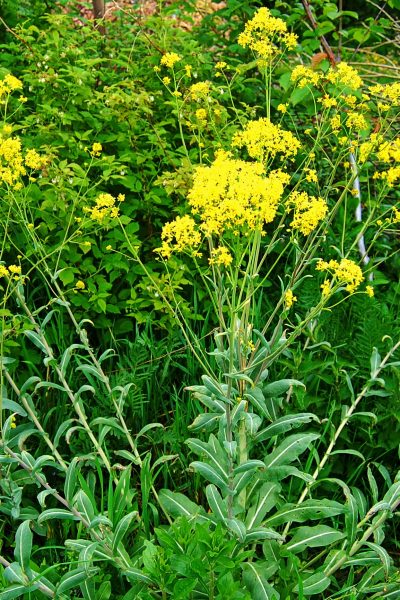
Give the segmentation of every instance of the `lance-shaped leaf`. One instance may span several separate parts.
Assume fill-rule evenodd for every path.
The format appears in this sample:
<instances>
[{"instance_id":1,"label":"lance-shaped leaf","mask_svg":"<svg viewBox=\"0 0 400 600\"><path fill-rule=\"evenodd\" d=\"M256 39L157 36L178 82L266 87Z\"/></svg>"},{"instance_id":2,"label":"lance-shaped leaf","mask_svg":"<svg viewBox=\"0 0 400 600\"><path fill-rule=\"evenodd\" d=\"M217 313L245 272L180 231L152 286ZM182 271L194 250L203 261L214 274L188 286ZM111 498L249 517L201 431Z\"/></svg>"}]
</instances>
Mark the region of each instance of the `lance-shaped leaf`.
<instances>
[{"instance_id":1,"label":"lance-shaped leaf","mask_svg":"<svg viewBox=\"0 0 400 600\"><path fill-rule=\"evenodd\" d=\"M190 463L190 467L200 474L208 481L218 486L221 490L228 491L228 482L227 478L223 478L219 472L212 466L208 464L201 461L195 461Z\"/></svg>"},{"instance_id":2,"label":"lance-shaped leaf","mask_svg":"<svg viewBox=\"0 0 400 600\"><path fill-rule=\"evenodd\" d=\"M299 527L296 531L289 543L284 546L285 550L294 553L299 553L307 548L322 547L330 545L344 538L345 534L330 527L323 525L319 525L314 527Z\"/></svg>"},{"instance_id":3,"label":"lance-shaped leaf","mask_svg":"<svg viewBox=\"0 0 400 600\"><path fill-rule=\"evenodd\" d=\"M258 387L248 390L243 396L248 399L253 407L257 409L258 413L264 417L271 419L271 417L266 405L264 396L262 390Z\"/></svg>"},{"instance_id":4,"label":"lance-shaped leaf","mask_svg":"<svg viewBox=\"0 0 400 600\"><path fill-rule=\"evenodd\" d=\"M261 524L265 516L276 504L278 500L281 487L278 483L270 482L266 482L261 487L256 497L256 501L249 509L247 514L246 523L247 528L251 529Z\"/></svg>"},{"instance_id":5,"label":"lance-shaped leaf","mask_svg":"<svg viewBox=\"0 0 400 600\"><path fill-rule=\"evenodd\" d=\"M255 436L255 441L260 442L275 436L286 432L294 428L297 428L304 424L313 421L319 422L318 417L312 413L297 413L299 414L287 415L281 417L266 427Z\"/></svg>"},{"instance_id":6,"label":"lance-shaped leaf","mask_svg":"<svg viewBox=\"0 0 400 600\"><path fill-rule=\"evenodd\" d=\"M371 542L367 541L363 543L366 545L377 554L384 568L385 576L387 578L389 574L389 570L393 562L387 551L383 547L378 544Z\"/></svg>"},{"instance_id":7,"label":"lance-shaped leaf","mask_svg":"<svg viewBox=\"0 0 400 600\"><path fill-rule=\"evenodd\" d=\"M25 572L29 567L32 547L32 532L30 526L30 521L26 520L18 527L15 538L15 544L14 555L16 560L21 566Z\"/></svg>"},{"instance_id":8,"label":"lance-shaped leaf","mask_svg":"<svg viewBox=\"0 0 400 600\"><path fill-rule=\"evenodd\" d=\"M280 596L279 594L267 580L265 574L268 568L268 564L262 561L258 561L253 563L246 563L242 566L243 572L243 580L247 588L251 595L252 600L279 600Z\"/></svg>"},{"instance_id":9,"label":"lance-shaped leaf","mask_svg":"<svg viewBox=\"0 0 400 600\"><path fill-rule=\"evenodd\" d=\"M272 529L263 527L255 527L257 528L247 530L246 538L245 539L246 543L254 542L258 542L268 540L275 540L284 541L284 538L277 532Z\"/></svg>"},{"instance_id":10,"label":"lance-shaped leaf","mask_svg":"<svg viewBox=\"0 0 400 600\"><path fill-rule=\"evenodd\" d=\"M228 466L227 457L221 446L218 442L215 437L211 435L209 443L203 442L197 439L193 438L186 440L186 443L192 451L203 458L206 458L210 463L219 473L223 480L228 480Z\"/></svg>"},{"instance_id":11,"label":"lance-shaped leaf","mask_svg":"<svg viewBox=\"0 0 400 600\"><path fill-rule=\"evenodd\" d=\"M218 490L215 485L211 484L206 487L206 494L209 505L213 513L218 519L220 521L225 522L227 518L228 514L226 503L220 494Z\"/></svg>"},{"instance_id":12,"label":"lance-shaped leaf","mask_svg":"<svg viewBox=\"0 0 400 600\"><path fill-rule=\"evenodd\" d=\"M320 594L327 589L330 584L330 578L329 578L321 572L318 572L308 576L303 575L303 578L301 586L297 584L293 591L299 593L301 590L304 596L311 596L316 594Z\"/></svg>"},{"instance_id":13,"label":"lance-shaped leaf","mask_svg":"<svg viewBox=\"0 0 400 600\"><path fill-rule=\"evenodd\" d=\"M321 437L317 434L311 433L304 433L302 434L296 434L289 436L265 458L265 463L267 467L274 467L291 463L299 457L305 450L309 448L313 441Z\"/></svg>"},{"instance_id":14,"label":"lance-shaped leaf","mask_svg":"<svg viewBox=\"0 0 400 600\"><path fill-rule=\"evenodd\" d=\"M214 430L218 425L219 421L221 417L221 413L203 413L198 415L191 425L188 427L193 431L199 431L210 432Z\"/></svg>"},{"instance_id":15,"label":"lance-shaped leaf","mask_svg":"<svg viewBox=\"0 0 400 600\"><path fill-rule=\"evenodd\" d=\"M345 506L335 501L325 500L307 500L299 505L289 503L284 506L276 513L265 521L270 526L276 526L290 522L304 522L310 520L315 520L335 516L343 513L347 510Z\"/></svg>"},{"instance_id":16,"label":"lance-shaped leaf","mask_svg":"<svg viewBox=\"0 0 400 600\"><path fill-rule=\"evenodd\" d=\"M119 522L115 529L114 533L112 546L113 552L115 552L129 528L133 519L137 518L139 512L133 511L124 516Z\"/></svg>"},{"instance_id":17,"label":"lance-shaped leaf","mask_svg":"<svg viewBox=\"0 0 400 600\"><path fill-rule=\"evenodd\" d=\"M269 384L263 386L263 391L265 398L270 397L278 397L283 395L287 393L291 387L299 386L305 388L305 385L301 382L297 380L293 379L284 379L282 380L276 381Z\"/></svg>"},{"instance_id":18,"label":"lance-shaped leaf","mask_svg":"<svg viewBox=\"0 0 400 600\"><path fill-rule=\"evenodd\" d=\"M182 516L191 517L195 517L199 514L204 513L204 509L193 502L181 493L173 492L167 489L162 489L159 493L159 501L163 509L167 511L171 515L175 517Z\"/></svg>"},{"instance_id":19,"label":"lance-shaped leaf","mask_svg":"<svg viewBox=\"0 0 400 600\"><path fill-rule=\"evenodd\" d=\"M34 584L27 586L20 584L10 585L6 590L0 592L0 600L13 600L22 596L26 593L34 591L38 588L38 584Z\"/></svg>"},{"instance_id":20,"label":"lance-shaped leaf","mask_svg":"<svg viewBox=\"0 0 400 600\"><path fill-rule=\"evenodd\" d=\"M54 509L48 509L39 515L38 520L39 525L48 520L54 519L71 520L79 520L79 518L69 511L65 509L52 508Z\"/></svg>"},{"instance_id":21,"label":"lance-shaped leaf","mask_svg":"<svg viewBox=\"0 0 400 600\"><path fill-rule=\"evenodd\" d=\"M68 572L61 578L57 588L57 596L59 596L65 592L77 586L87 578L93 576L98 570L97 568L93 568L87 569L81 567Z\"/></svg>"}]
</instances>

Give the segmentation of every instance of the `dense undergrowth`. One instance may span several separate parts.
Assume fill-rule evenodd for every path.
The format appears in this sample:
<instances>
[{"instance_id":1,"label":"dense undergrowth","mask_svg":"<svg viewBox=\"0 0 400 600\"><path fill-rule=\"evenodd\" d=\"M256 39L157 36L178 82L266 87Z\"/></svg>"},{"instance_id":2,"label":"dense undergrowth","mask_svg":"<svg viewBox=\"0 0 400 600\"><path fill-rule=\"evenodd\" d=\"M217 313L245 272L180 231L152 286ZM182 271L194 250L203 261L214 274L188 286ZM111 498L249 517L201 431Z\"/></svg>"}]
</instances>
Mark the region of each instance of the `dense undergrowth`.
<instances>
[{"instance_id":1,"label":"dense undergrowth","mask_svg":"<svg viewBox=\"0 0 400 600\"><path fill-rule=\"evenodd\" d=\"M399 255L398 248L400 157L398 122L400 99L397 4L352 3L351 10L339 3L270 3L269 9L229 0L223 5L181 3L122 5L97 29L87 16L90 3L3 2L0 56L1 305L0 576L0 598L185 599L400 598L399 546L397 528L400 494Z\"/></svg>"}]
</instances>

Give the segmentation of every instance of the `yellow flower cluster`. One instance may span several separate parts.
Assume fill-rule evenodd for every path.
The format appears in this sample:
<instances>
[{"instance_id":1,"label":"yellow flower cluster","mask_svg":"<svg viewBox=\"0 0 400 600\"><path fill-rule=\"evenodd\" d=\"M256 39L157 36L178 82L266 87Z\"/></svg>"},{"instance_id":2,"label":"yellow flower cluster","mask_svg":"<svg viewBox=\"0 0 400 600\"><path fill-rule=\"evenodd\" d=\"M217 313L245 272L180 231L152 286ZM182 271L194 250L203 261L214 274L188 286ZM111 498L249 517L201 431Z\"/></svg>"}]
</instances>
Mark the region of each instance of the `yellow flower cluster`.
<instances>
[{"instance_id":1,"label":"yellow flower cluster","mask_svg":"<svg viewBox=\"0 0 400 600\"><path fill-rule=\"evenodd\" d=\"M297 87L303 88L309 85L315 86L319 83L320 79L320 75L309 67L302 65L297 65L293 70L291 74L291 82L297 83Z\"/></svg>"},{"instance_id":2,"label":"yellow flower cluster","mask_svg":"<svg viewBox=\"0 0 400 600\"><path fill-rule=\"evenodd\" d=\"M265 61L270 62L279 51L277 44L282 44L284 48L291 50L295 48L297 43L297 35L287 32L287 26L283 20L272 16L268 8L262 7L257 11L252 19L246 23L245 30L238 36L238 43L243 47L247 47L254 51L259 57Z\"/></svg>"},{"instance_id":3,"label":"yellow flower cluster","mask_svg":"<svg viewBox=\"0 0 400 600\"><path fill-rule=\"evenodd\" d=\"M300 146L299 140L290 132L282 129L279 125L275 125L267 118L262 118L258 120L248 122L242 132L237 132L233 138L232 142L232 146L241 148L245 146L250 157L258 160L264 162L269 158L274 158L277 154L281 154L283 158L295 156Z\"/></svg>"},{"instance_id":4,"label":"yellow flower cluster","mask_svg":"<svg viewBox=\"0 0 400 600\"><path fill-rule=\"evenodd\" d=\"M190 98L195 101L197 101L205 98L209 95L210 91L210 87L211 85L209 81L203 81L194 84L190 86L189 91Z\"/></svg>"},{"instance_id":5,"label":"yellow flower cluster","mask_svg":"<svg viewBox=\"0 0 400 600\"><path fill-rule=\"evenodd\" d=\"M11 74L7 74L1 82L0 80L0 99L5 95L9 94L15 90L22 89L23 85L21 81L17 78Z\"/></svg>"},{"instance_id":6,"label":"yellow flower cluster","mask_svg":"<svg viewBox=\"0 0 400 600\"><path fill-rule=\"evenodd\" d=\"M174 52L166 52L162 57L160 61L160 64L168 68L173 68L176 63L180 61L182 57L177 54Z\"/></svg>"},{"instance_id":7,"label":"yellow flower cluster","mask_svg":"<svg viewBox=\"0 0 400 600\"><path fill-rule=\"evenodd\" d=\"M219 235L228 230L238 234L243 227L245 234L248 230L261 229L264 224L272 222L276 214L279 201L290 178L287 174L279 170L273 171L266 178L262 163L252 163L230 158L228 153L220 151L211 166L199 166L195 171L193 186L188 196L193 215L199 214L201 221L200 229L208 236Z\"/></svg>"},{"instance_id":8,"label":"yellow flower cluster","mask_svg":"<svg viewBox=\"0 0 400 600\"><path fill-rule=\"evenodd\" d=\"M352 294L357 289L364 279L361 268L352 260L345 258L339 262L335 260L330 260L329 262L321 260L317 263L316 269L320 271L327 271L332 274L339 284L346 284L346 290ZM323 283L323 295L327 295L324 291L324 286L327 282ZM329 284L330 289L330 281Z\"/></svg>"},{"instance_id":9,"label":"yellow flower cluster","mask_svg":"<svg viewBox=\"0 0 400 600\"><path fill-rule=\"evenodd\" d=\"M396 166L394 167L390 167L389 169L378 174L378 177L386 181L389 186L392 187L400 180L400 166Z\"/></svg>"},{"instance_id":10,"label":"yellow flower cluster","mask_svg":"<svg viewBox=\"0 0 400 600\"><path fill-rule=\"evenodd\" d=\"M197 119L200 123L200 124L205 125L207 121L207 112L205 109L201 108L199 109L197 109L195 114Z\"/></svg>"},{"instance_id":11,"label":"yellow flower cluster","mask_svg":"<svg viewBox=\"0 0 400 600\"><path fill-rule=\"evenodd\" d=\"M116 200L111 194L105 193L101 193L97 198L95 202L95 206L90 208L88 207L84 210L89 214L90 218L100 224L103 224L106 219L110 218L114 218L119 216L119 208L116 204L116 201L120 202L124 201L125 197L123 194L119 194Z\"/></svg>"},{"instance_id":12,"label":"yellow flower cluster","mask_svg":"<svg viewBox=\"0 0 400 600\"><path fill-rule=\"evenodd\" d=\"M393 161L396 162L400 162L400 138L396 138L396 139L390 142L385 142L380 145L377 154L378 159L384 162L389 163Z\"/></svg>"},{"instance_id":13,"label":"yellow flower cluster","mask_svg":"<svg viewBox=\"0 0 400 600\"><path fill-rule=\"evenodd\" d=\"M94 144L93 142L91 153L93 157L97 157L101 155L102 150L102 146L100 143L96 142Z\"/></svg>"},{"instance_id":14,"label":"yellow flower cluster","mask_svg":"<svg viewBox=\"0 0 400 600\"><path fill-rule=\"evenodd\" d=\"M333 68L331 68L325 76L327 81L336 85L341 85L350 88L354 90L360 89L363 83L356 69L352 67L345 62L340 62Z\"/></svg>"},{"instance_id":15,"label":"yellow flower cluster","mask_svg":"<svg viewBox=\"0 0 400 600\"><path fill-rule=\"evenodd\" d=\"M0 264L0 278L3 277L13 278L13 279L17 280L20 278L21 272L21 267L17 265L10 265L6 268L5 266Z\"/></svg>"},{"instance_id":16,"label":"yellow flower cluster","mask_svg":"<svg viewBox=\"0 0 400 600\"><path fill-rule=\"evenodd\" d=\"M194 220L190 215L185 215L181 217L178 216L175 220L164 225L161 236L163 245L155 250L164 258L169 258L172 252L180 252L189 249L194 250L201 244L201 234L198 230ZM196 250L194 254L198 254Z\"/></svg>"},{"instance_id":17,"label":"yellow flower cluster","mask_svg":"<svg viewBox=\"0 0 400 600\"><path fill-rule=\"evenodd\" d=\"M211 255L209 259L209 264L211 265L215 264L216 265L228 267L232 262L233 258L229 250L224 246L220 246L217 248L212 250Z\"/></svg>"},{"instance_id":18,"label":"yellow flower cluster","mask_svg":"<svg viewBox=\"0 0 400 600\"><path fill-rule=\"evenodd\" d=\"M361 164L365 162L369 157L376 147L382 140L382 136L376 133L371 133L369 140L360 144L359 148L358 161ZM384 144L379 147L383 149Z\"/></svg>"},{"instance_id":19,"label":"yellow flower cluster","mask_svg":"<svg viewBox=\"0 0 400 600\"><path fill-rule=\"evenodd\" d=\"M48 160L47 156L40 156L35 149L29 149L25 155L25 164L28 168L35 169L35 170L40 169L47 164Z\"/></svg>"},{"instance_id":20,"label":"yellow flower cluster","mask_svg":"<svg viewBox=\"0 0 400 600\"><path fill-rule=\"evenodd\" d=\"M346 124L348 128L358 131L362 131L368 129L368 124L364 116L358 112L349 112L347 117Z\"/></svg>"},{"instance_id":21,"label":"yellow flower cluster","mask_svg":"<svg viewBox=\"0 0 400 600\"><path fill-rule=\"evenodd\" d=\"M295 297L292 290L291 289L287 289L284 295L284 302L285 308L286 310L290 309L297 300L297 299L296 295Z\"/></svg>"},{"instance_id":22,"label":"yellow flower cluster","mask_svg":"<svg viewBox=\"0 0 400 600\"><path fill-rule=\"evenodd\" d=\"M390 101L392 105L400 105L400 82L392 84L379 84L370 88L370 92L376 95L380 96L384 99Z\"/></svg>"},{"instance_id":23,"label":"yellow flower cluster","mask_svg":"<svg viewBox=\"0 0 400 600\"><path fill-rule=\"evenodd\" d=\"M322 198L317 198L313 196L309 196L306 192L293 191L289 196L286 202L287 210L294 210L293 221L289 224L292 228L299 231L304 235L309 235L325 217L328 211L328 207L326 201Z\"/></svg>"}]
</instances>

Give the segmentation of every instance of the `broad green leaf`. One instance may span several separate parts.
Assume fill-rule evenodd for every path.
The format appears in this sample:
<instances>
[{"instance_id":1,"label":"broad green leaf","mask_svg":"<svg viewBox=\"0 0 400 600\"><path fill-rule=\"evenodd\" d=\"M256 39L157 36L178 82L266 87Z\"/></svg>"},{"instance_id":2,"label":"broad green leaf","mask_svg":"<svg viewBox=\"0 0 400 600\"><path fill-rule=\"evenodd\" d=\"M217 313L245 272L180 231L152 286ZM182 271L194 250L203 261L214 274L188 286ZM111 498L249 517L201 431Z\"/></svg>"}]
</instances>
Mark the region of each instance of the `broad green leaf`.
<instances>
[{"instance_id":1,"label":"broad green leaf","mask_svg":"<svg viewBox=\"0 0 400 600\"><path fill-rule=\"evenodd\" d=\"M15 540L15 544L14 555L16 560L21 566L25 572L29 567L32 547L32 541L33 537L30 525L30 521L24 521L18 528L16 532Z\"/></svg>"},{"instance_id":2,"label":"broad green leaf","mask_svg":"<svg viewBox=\"0 0 400 600\"><path fill-rule=\"evenodd\" d=\"M312 499L304 501L301 505L287 504L276 513L265 521L270 526L276 526L290 522L305 522L309 520L317 520L334 516L345 513L347 508L343 505L335 501L325 500L310 500Z\"/></svg>"},{"instance_id":3,"label":"broad green leaf","mask_svg":"<svg viewBox=\"0 0 400 600\"><path fill-rule=\"evenodd\" d=\"M289 436L276 448L268 455L266 456L265 461L267 468L276 466L285 465L297 459L312 443L314 441L320 437L318 434L310 433L306 433L302 434L297 434Z\"/></svg>"},{"instance_id":4,"label":"broad green leaf","mask_svg":"<svg viewBox=\"0 0 400 600\"><path fill-rule=\"evenodd\" d=\"M288 431L291 429L300 427L303 423L308 423L313 420L319 422L318 417L311 413L297 413L299 414L286 415L278 419L261 431L255 436L255 441L260 442L270 438L274 436L279 435Z\"/></svg>"},{"instance_id":5,"label":"broad green leaf","mask_svg":"<svg viewBox=\"0 0 400 600\"><path fill-rule=\"evenodd\" d=\"M268 568L268 564L262 561L258 561L254 563L245 563L242 565L243 573L243 580L247 588L251 595L252 600L279 600L280 596L279 594L267 580L265 576L265 573Z\"/></svg>"},{"instance_id":6,"label":"broad green leaf","mask_svg":"<svg viewBox=\"0 0 400 600\"><path fill-rule=\"evenodd\" d=\"M385 569L381 562L377 565L371 566L363 576L357 585L357 591L365 593L369 591L370 587L375 583L383 581L385 576Z\"/></svg>"},{"instance_id":7,"label":"broad green leaf","mask_svg":"<svg viewBox=\"0 0 400 600\"><path fill-rule=\"evenodd\" d=\"M322 547L332 544L339 540L344 538L345 534L330 527L323 525L318 525L313 527L299 527L296 531L289 543L288 543L283 547L288 551L294 553L300 552L307 548Z\"/></svg>"},{"instance_id":8,"label":"broad green leaf","mask_svg":"<svg viewBox=\"0 0 400 600\"><path fill-rule=\"evenodd\" d=\"M246 432L250 437L254 439L256 435L258 430L262 423L262 421L261 417L260 417L254 413L248 412L246 412L244 418L245 418Z\"/></svg>"},{"instance_id":9,"label":"broad green leaf","mask_svg":"<svg viewBox=\"0 0 400 600\"><path fill-rule=\"evenodd\" d=\"M309 576L302 576L304 577L301 588L304 595L307 596L311 596L316 594L320 594L327 589L330 584L330 579L320 571ZM300 591L300 587L298 584L293 591L298 592Z\"/></svg>"},{"instance_id":10,"label":"broad green leaf","mask_svg":"<svg viewBox=\"0 0 400 600\"><path fill-rule=\"evenodd\" d=\"M258 526L262 523L265 516L276 504L278 500L281 487L278 483L266 482L261 487L256 497L256 502L252 505L248 511L246 521L246 525L248 529L251 529Z\"/></svg>"}]
</instances>

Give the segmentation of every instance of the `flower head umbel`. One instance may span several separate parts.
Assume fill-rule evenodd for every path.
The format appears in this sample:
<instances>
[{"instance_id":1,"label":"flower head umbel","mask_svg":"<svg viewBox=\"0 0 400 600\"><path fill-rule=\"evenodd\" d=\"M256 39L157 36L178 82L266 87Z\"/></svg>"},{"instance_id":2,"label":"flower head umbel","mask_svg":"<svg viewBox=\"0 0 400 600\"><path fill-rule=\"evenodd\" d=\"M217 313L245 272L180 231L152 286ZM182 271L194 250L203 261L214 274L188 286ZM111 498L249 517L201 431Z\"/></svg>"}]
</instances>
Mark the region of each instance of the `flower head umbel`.
<instances>
[{"instance_id":1,"label":"flower head umbel","mask_svg":"<svg viewBox=\"0 0 400 600\"><path fill-rule=\"evenodd\" d=\"M116 204L117 200L121 203L124 199L124 197L121 193L116 200L111 194L106 193L102 193L96 199L94 207L88 207L84 209L89 215L92 220L100 224L104 224L105 221L110 218L114 218L119 216L119 208Z\"/></svg>"},{"instance_id":2,"label":"flower head umbel","mask_svg":"<svg viewBox=\"0 0 400 600\"><path fill-rule=\"evenodd\" d=\"M176 63L180 61L182 57L177 54L178 53L172 52L166 52L162 57L160 61L160 64L167 67L172 69Z\"/></svg>"},{"instance_id":3,"label":"flower head umbel","mask_svg":"<svg viewBox=\"0 0 400 600\"><path fill-rule=\"evenodd\" d=\"M282 45L284 49L292 50L296 47L297 41L297 37L295 34L288 32L285 22L281 19L272 16L268 8L262 6L255 14L253 18L246 23L244 31L239 35L238 42L242 47L248 47L264 61L271 62L280 51L278 44Z\"/></svg>"},{"instance_id":4,"label":"flower head umbel","mask_svg":"<svg viewBox=\"0 0 400 600\"><path fill-rule=\"evenodd\" d=\"M269 158L273 158L278 154L282 155L282 158L289 158L295 156L300 146L299 140L290 132L283 129L278 125L273 124L268 118L262 118L257 120L248 122L242 132L237 132L234 136L232 142L232 146L241 148L245 146L250 157L258 160L264 162Z\"/></svg>"},{"instance_id":5,"label":"flower head umbel","mask_svg":"<svg viewBox=\"0 0 400 600\"><path fill-rule=\"evenodd\" d=\"M328 211L328 207L326 201L322 198L317 198L313 196L309 196L306 192L293 191L286 202L287 210L294 210L293 220L290 224L291 228L299 231L304 235L309 235L325 217Z\"/></svg>"},{"instance_id":6,"label":"flower head umbel","mask_svg":"<svg viewBox=\"0 0 400 600\"><path fill-rule=\"evenodd\" d=\"M328 271L335 279L337 283L341 285L346 284L346 290L351 294L355 292L364 279L364 277L361 268L353 261L344 257L340 262L334 260L326 261L320 260L317 264L317 270L324 271Z\"/></svg>"}]
</instances>

